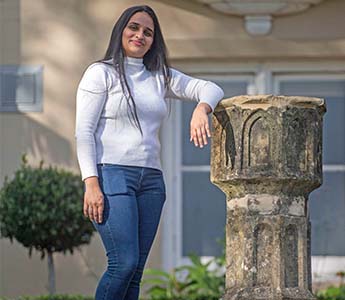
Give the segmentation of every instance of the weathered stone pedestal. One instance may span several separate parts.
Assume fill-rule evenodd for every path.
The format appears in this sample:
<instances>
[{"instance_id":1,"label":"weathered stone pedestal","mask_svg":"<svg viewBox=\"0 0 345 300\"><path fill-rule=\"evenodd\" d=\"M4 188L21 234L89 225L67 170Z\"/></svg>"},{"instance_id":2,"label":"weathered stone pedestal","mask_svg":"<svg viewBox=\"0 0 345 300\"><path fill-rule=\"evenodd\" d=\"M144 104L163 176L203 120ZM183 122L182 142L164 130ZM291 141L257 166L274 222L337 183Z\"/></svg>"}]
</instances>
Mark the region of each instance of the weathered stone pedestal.
<instances>
[{"instance_id":1,"label":"weathered stone pedestal","mask_svg":"<svg viewBox=\"0 0 345 300\"><path fill-rule=\"evenodd\" d=\"M227 196L226 255L227 264L226 275L226 291L223 300L239 300L270 299L274 300L315 299L311 291L310 234L310 224L307 212L308 194L322 184L322 116L326 110L324 101L318 98L261 95L257 96L240 96L223 100L216 109L213 118L214 131L211 154L211 179Z\"/></svg>"}]
</instances>

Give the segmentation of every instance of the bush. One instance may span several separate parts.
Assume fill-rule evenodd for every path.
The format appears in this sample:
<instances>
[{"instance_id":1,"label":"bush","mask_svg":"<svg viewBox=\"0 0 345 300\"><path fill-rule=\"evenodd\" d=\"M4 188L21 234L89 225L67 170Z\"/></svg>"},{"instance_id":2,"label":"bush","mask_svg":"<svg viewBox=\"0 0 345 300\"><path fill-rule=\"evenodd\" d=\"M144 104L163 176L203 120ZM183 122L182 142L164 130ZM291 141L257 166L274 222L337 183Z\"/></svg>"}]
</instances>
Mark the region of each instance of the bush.
<instances>
[{"instance_id":1,"label":"bush","mask_svg":"<svg viewBox=\"0 0 345 300\"><path fill-rule=\"evenodd\" d=\"M219 265L219 262L224 260L217 258L213 259L204 265L198 256L193 254L188 256L193 264L175 268L171 274L155 269L147 269L144 271L145 275L149 275L151 277L142 281L143 285L150 284L150 288L147 291L148 300L218 300L224 292L225 277L222 265ZM211 271L209 267L213 262L215 269Z\"/></svg>"},{"instance_id":2,"label":"bush","mask_svg":"<svg viewBox=\"0 0 345 300\"><path fill-rule=\"evenodd\" d=\"M319 291L317 294L317 298L320 300L345 300L345 286L335 287L332 286L326 289L327 290Z\"/></svg>"},{"instance_id":3,"label":"bush","mask_svg":"<svg viewBox=\"0 0 345 300\"><path fill-rule=\"evenodd\" d=\"M51 167L43 169L43 161L38 168L29 166L25 155L23 155L21 167L16 171L12 180L6 178L0 193L0 234L3 238L15 239L21 244L28 249L30 257L33 249L41 252L41 260L48 254L49 286L49 290L51 294L55 293L55 275L53 259L53 253L58 252L66 254L68 250L72 255L75 248L90 242L92 235L95 230L91 222L83 216L83 183L80 176L64 170Z\"/></svg>"}]
</instances>

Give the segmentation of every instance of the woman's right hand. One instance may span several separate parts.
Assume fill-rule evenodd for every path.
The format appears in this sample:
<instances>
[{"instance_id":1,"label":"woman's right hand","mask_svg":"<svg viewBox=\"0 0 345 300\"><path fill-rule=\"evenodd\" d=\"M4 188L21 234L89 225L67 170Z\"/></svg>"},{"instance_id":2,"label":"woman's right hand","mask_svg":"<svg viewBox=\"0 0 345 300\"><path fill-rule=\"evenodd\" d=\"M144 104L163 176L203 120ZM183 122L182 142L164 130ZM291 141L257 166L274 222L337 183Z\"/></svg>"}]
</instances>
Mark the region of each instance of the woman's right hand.
<instances>
[{"instance_id":1,"label":"woman's right hand","mask_svg":"<svg viewBox=\"0 0 345 300\"><path fill-rule=\"evenodd\" d=\"M101 223L102 221L104 205L104 197L99 185L98 178L99 177L93 176L85 179L85 184L86 188L84 196L84 203L83 210L85 217L89 217L90 221L94 220L96 222Z\"/></svg>"}]
</instances>

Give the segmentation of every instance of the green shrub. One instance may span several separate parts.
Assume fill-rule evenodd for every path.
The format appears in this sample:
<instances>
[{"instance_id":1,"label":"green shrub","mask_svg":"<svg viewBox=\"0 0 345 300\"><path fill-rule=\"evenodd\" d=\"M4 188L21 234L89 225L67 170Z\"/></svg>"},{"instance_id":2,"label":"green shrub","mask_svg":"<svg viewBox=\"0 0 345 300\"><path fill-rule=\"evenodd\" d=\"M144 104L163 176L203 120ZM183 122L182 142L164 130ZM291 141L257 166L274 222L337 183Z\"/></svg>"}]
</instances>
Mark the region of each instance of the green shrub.
<instances>
[{"instance_id":1,"label":"green shrub","mask_svg":"<svg viewBox=\"0 0 345 300\"><path fill-rule=\"evenodd\" d=\"M151 277L142 281L142 285L150 285L147 291L147 300L180 300L184 299L193 300L219 300L224 291L225 277L222 265L219 265L219 258L214 258L204 265L198 256L193 254L189 256L192 265L187 265L175 268L171 274L160 270L152 269L146 269L143 273ZM211 271L209 267L212 263L215 268Z\"/></svg>"},{"instance_id":2,"label":"green shrub","mask_svg":"<svg viewBox=\"0 0 345 300\"><path fill-rule=\"evenodd\" d=\"M0 234L2 238L9 238L13 243L13 238L28 249L29 257L34 249L41 253L41 260L48 254L49 286L49 290L51 294L55 293L55 275L53 259L53 253L60 252L66 254L67 250L72 254L79 246L90 242L94 229L91 222L83 216L83 183L80 176L64 170L51 167L43 169L43 161L38 168L29 166L25 155L23 155L21 167L16 171L12 180L6 178L0 193Z\"/></svg>"},{"instance_id":3,"label":"green shrub","mask_svg":"<svg viewBox=\"0 0 345 300\"><path fill-rule=\"evenodd\" d=\"M325 290L319 291L317 294L317 298L320 300L345 300L345 286L335 287L331 286Z\"/></svg>"}]
</instances>

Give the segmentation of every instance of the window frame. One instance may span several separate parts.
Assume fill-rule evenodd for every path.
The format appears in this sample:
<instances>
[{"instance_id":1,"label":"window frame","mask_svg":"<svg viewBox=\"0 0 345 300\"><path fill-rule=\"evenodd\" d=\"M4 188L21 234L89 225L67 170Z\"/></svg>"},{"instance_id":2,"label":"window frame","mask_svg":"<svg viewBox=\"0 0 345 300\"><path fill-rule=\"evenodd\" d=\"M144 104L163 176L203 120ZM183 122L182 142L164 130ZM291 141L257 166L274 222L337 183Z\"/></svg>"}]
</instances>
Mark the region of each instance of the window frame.
<instances>
[{"instance_id":1,"label":"window frame","mask_svg":"<svg viewBox=\"0 0 345 300\"><path fill-rule=\"evenodd\" d=\"M273 83L274 94L278 94L279 92L279 87L280 83L284 81L284 82L300 80L317 81L328 81L344 80L345 83L345 72L344 70L344 74L327 74L326 77L322 74L312 74L314 75L299 74L295 75L291 74L278 74L280 73L275 74L273 80L274 85ZM341 172L345 171L345 163L343 164L323 164L323 172Z\"/></svg>"},{"instance_id":2,"label":"window frame","mask_svg":"<svg viewBox=\"0 0 345 300\"><path fill-rule=\"evenodd\" d=\"M33 88L34 90L34 97L32 102L20 101L17 98L8 100L2 99L0 94L0 112L42 112L43 110L43 66L23 65L0 65L0 75L3 73L11 73L16 75L17 77L28 74L29 75L33 75L34 77L35 84ZM0 83L0 88L2 88L1 85L1 80Z\"/></svg>"},{"instance_id":3,"label":"window frame","mask_svg":"<svg viewBox=\"0 0 345 300\"><path fill-rule=\"evenodd\" d=\"M163 125L162 144L167 143L174 146L173 154L175 159L171 159L171 154L165 155L164 148L162 152L163 158L163 165L165 171L165 175L167 183L167 198L173 201L167 201L163 214L163 228L162 245L163 269L169 270L177 266L191 263L188 258L182 255L182 236L183 232L182 211L182 176L180 176L184 171L201 172L209 172L210 166L206 165L190 166L183 165L182 160L182 101L174 101L171 103L172 115L168 123ZM205 75L208 73L200 72L189 73L191 72L185 72L198 78L213 80L227 80L233 82L247 80L251 88L254 83L254 75L248 72L226 73L222 75L216 74ZM205 262L213 257L203 256L200 258ZM169 160L169 166L164 162ZM248 92L252 92L249 88ZM169 180L169 178L174 178Z\"/></svg>"},{"instance_id":4,"label":"window frame","mask_svg":"<svg viewBox=\"0 0 345 300\"><path fill-rule=\"evenodd\" d=\"M218 61L210 62L197 62L183 60L174 62L175 68L193 76L206 79L213 80L217 78L230 78L238 76L252 76L253 80L251 80L247 90L249 94L278 94L277 85L278 78L314 78L328 80L333 79L345 79L345 65L344 61L334 60L327 60L318 62L312 61L268 62L222 62ZM167 196L168 200L163 213L162 224L162 245L161 249L163 269L168 271L177 266L190 263L188 258L182 256L182 231L183 227L182 220L182 171L206 172L210 170L210 166L182 166L182 147L181 136L182 130L181 121L182 104L175 100L172 104L172 115L163 127L161 134L163 149L162 155L163 163L167 185ZM333 171L343 170L345 166L323 165L323 171ZM313 265L320 265L322 259L330 259L330 256L318 257L312 256ZM202 256L202 261L208 261L212 257ZM173 149L164 149L164 145L173 145ZM345 256L339 258L340 263L345 264ZM169 163L164 163L167 159Z\"/></svg>"},{"instance_id":5,"label":"window frame","mask_svg":"<svg viewBox=\"0 0 345 300\"><path fill-rule=\"evenodd\" d=\"M313 281L318 282L333 280L335 279L335 274L337 271L345 268L345 256L335 256L317 255L313 255L312 258ZM343 62L342 64L344 69L340 72L339 67L330 66L333 72L326 71L328 72L316 72L312 74L298 73L299 74L276 72L273 81L274 93L279 93L279 84L283 81L287 81L291 80L295 81L299 79L305 79L309 81L324 81L341 80L345 80L345 70ZM345 164L323 164L323 172L345 172Z\"/></svg>"}]
</instances>

